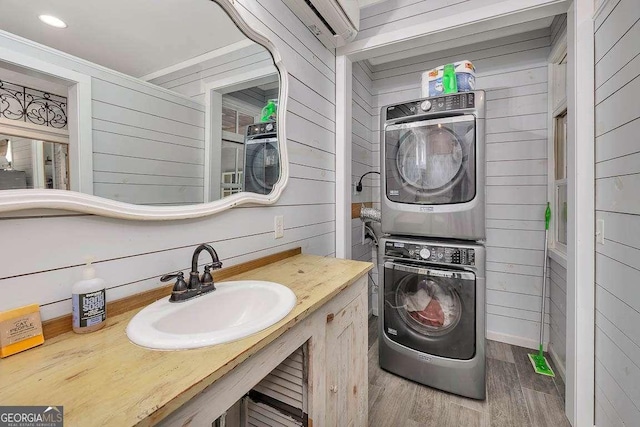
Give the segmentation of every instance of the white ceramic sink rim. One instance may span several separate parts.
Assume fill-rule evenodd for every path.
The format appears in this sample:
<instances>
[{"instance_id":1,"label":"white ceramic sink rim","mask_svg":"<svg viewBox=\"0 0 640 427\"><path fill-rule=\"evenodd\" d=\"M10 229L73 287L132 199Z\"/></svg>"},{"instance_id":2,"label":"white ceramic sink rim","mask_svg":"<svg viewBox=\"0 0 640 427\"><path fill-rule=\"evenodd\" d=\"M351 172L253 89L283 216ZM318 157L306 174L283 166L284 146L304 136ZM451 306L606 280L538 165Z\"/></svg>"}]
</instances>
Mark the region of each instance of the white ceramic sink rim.
<instances>
[{"instance_id":1,"label":"white ceramic sink rim","mask_svg":"<svg viewBox=\"0 0 640 427\"><path fill-rule=\"evenodd\" d=\"M274 282L251 280L239 281L217 282L215 291L185 302L171 303L167 297L157 301L144 308L132 318L126 329L127 336L133 343L146 348L157 350L182 350L200 348L238 340L266 329L286 317L295 306L297 299L293 291L287 287ZM211 321L211 330L204 322L196 323L195 327L201 331L189 332L190 325L181 325L180 320L194 320L195 317ZM229 305L217 307L231 302L231 308L241 310L239 318L235 313L226 320L220 313L216 318L216 312L229 310ZM274 298L276 303L269 307L260 306L259 298Z\"/></svg>"}]
</instances>

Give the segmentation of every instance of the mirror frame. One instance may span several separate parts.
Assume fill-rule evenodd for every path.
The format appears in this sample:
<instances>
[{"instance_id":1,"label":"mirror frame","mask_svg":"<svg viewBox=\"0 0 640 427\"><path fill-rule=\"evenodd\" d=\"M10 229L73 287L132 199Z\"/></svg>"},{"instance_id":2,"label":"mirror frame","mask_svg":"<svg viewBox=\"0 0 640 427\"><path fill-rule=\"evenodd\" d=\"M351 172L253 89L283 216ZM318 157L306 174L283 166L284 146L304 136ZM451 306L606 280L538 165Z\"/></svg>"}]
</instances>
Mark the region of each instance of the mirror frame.
<instances>
[{"instance_id":1,"label":"mirror frame","mask_svg":"<svg viewBox=\"0 0 640 427\"><path fill-rule=\"evenodd\" d=\"M158 207L125 203L71 190L38 189L20 190L0 190L0 213L38 209L49 209L71 211L120 219L139 220L173 220L205 217L237 206L251 203L263 205L274 204L280 197L289 179L289 172L285 118L287 109L288 85L288 76L280 54L273 43L260 32L250 27L230 1L224 0L209 0L219 5L246 37L265 48L269 51L279 74L278 131L280 166L280 176L270 193L266 195L244 192L231 195L220 200L194 205ZM0 47L0 59L22 67L35 69L33 64L41 61L28 59L23 54ZM89 144L79 144L79 159L70 159L74 164L85 158L92 165L92 153L87 150ZM90 78L84 75L84 82L78 82L78 92L85 88L84 93L77 93L78 97L90 96ZM87 130L78 125L69 131L80 133L80 141L92 140L91 131L87 136ZM23 43L28 42L41 48L52 49L0 30L3 35ZM71 163L72 170L81 172L83 176L94 173ZM83 114L84 120L91 123L90 110L88 114Z\"/></svg>"}]
</instances>

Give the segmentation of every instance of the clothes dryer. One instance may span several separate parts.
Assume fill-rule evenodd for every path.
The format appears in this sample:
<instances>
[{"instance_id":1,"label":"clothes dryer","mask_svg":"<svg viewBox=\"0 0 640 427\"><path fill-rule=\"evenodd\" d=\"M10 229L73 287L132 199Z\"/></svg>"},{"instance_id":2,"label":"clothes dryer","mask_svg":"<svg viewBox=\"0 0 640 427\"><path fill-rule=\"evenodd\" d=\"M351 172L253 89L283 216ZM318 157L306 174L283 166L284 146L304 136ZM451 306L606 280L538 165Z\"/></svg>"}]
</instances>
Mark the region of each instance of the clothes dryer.
<instances>
[{"instance_id":1,"label":"clothes dryer","mask_svg":"<svg viewBox=\"0 0 640 427\"><path fill-rule=\"evenodd\" d=\"M483 90L423 99L383 107L381 111L381 198L382 232L394 235L423 236L469 240L481 240L485 238L485 156L484 152L485 134L485 96Z\"/></svg>"}]
</instances>

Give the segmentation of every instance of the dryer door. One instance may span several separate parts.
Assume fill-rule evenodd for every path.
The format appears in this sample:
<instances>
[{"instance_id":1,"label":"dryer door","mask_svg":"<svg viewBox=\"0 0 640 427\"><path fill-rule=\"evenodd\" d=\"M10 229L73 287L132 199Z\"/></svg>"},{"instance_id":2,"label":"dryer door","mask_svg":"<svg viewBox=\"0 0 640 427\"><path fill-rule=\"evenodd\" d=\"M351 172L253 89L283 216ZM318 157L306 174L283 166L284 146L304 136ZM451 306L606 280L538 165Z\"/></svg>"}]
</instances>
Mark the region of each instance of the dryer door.
<instances>
[{"instance_id":1,"label":"dryer door","mask_svg":"<svg viewBox=\"0 0 640 427\"><path fill-rule=\"evenodd\" d=\"M406 123L387 125L384 134L386 197L392 202L430 205L464 203L473 200L476 194L475 163L475 118L472 114Z\"/></svg>"},{"instance_id":2,"label":"dryer door","mask_svg":"<svg viewBox=\"0 0 640 427\"><path fill-rule=\"evenodd\" d=\"M389 339L407 347L423 353L449 358L467 360L475 356L475 326L476 318L475 295L475 273L468 271L446 270L407 263L386 261L384 265L384 303L383 316L384 332Z\"/></svg>"}]
</instances>

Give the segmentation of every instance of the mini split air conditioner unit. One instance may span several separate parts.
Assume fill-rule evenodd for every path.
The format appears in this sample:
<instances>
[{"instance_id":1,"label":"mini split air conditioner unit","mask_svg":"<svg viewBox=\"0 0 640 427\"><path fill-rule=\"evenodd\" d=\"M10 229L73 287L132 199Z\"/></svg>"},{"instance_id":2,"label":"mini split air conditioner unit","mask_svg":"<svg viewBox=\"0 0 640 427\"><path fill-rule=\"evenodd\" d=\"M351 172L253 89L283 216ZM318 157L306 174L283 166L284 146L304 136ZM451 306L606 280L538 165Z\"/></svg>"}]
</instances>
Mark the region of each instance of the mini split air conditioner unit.
<instances>
[{"instance_id":1,"label":"mini split air conditioner unit","mask_svg":"<svg viewBox=\"0 0 640 427\"><path fill-rule=\"evenodd\" d=\"M319 40L329 48L333 48L342 46L354 39L359 29L360 12L357 0L284 0L294 12Z\"/></svg>"}]
</instances>

